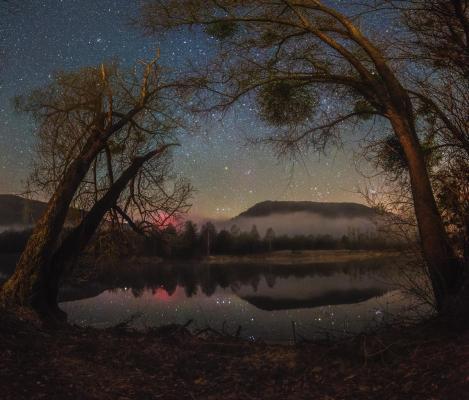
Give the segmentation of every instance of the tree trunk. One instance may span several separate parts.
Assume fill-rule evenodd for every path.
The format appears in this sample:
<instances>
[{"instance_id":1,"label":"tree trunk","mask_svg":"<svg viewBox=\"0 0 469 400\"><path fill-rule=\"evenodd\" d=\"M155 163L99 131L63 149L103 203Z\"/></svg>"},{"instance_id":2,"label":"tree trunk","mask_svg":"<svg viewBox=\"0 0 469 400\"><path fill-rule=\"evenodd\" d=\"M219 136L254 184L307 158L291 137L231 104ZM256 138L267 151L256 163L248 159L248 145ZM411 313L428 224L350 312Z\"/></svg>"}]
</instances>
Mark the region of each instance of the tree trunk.
<instances>
[{"instance_id":1,"label":"tree trunk","mask_svg":"<svg viewBox=\"0 0 469 400\"><path fill-rule=\"evenodd\" d=\"M99 132L95 131L90 136L79 155L70 165L48 204L47 209L39 220L21 256L14 273L3 286L0 293L0 304L9 305L29 306L42 313L56 312L50 309L44 301L46 284L49 274L48 266L61 232L75 192L85 176L93 160L102 148L103 144Z\"/></svg>"},{"instance_id":2,"label":"tree trunk","mask_svg":"<svg viewBox=\"0 0 469 400\"><path fill-rule=\"evenodd\" d=\"M389 118L395 132L398 137L406 157L410 179L415 212L417 220L424 259L427 265L433 289L437 307L439 311L444 310L451 297L457 294L462 282L462 268L450 244L439 213L433 193L425 161L418 138L412 125L407 118L394 111L389 111Z\"/></svg>"},{"instance_id":3,"label":"tree trunk","mask_svg":"<svg viewBox=\"0 0 469 400\"><path fill-rule=\"evenodd\" d=\"M46 210L38 222L19 260L14 273L3 286L0 295L1 302L5 305L11 305L30 306L40 312L54 311L48 309L47 305L43 302L45 283L48 278L48 272L47 268L58 239L63 227L71 203L78 187L85 176L93 160L100 151L100 144L99 133L95 132L91 135L80 154L70 165L48 204Z\"/></svg>"},{"instance_id":4,"label":"tree trunk","mask_svg":"<svg viewBox=\"0 0 469 400\"><path fill-rule=\"evenodd\" d=\"M388 66L386 58L380 50L372 44L348 18L333 9L323 6L319 1L313 1L316 6L342 23L354 41L360 45L374 63L379 79L371 78L360 71L362 66L359 62L359 69L355 65L357 60L342 51L342 54L368 82L373 93L363 93L373 105L374 101L381 105L390 121L404 151L408 167L415 210L420 236L423 253L430 275L438 309L443 310L449 302L450 298L458 292L462 283L462 267L449 242L433 193L424 158L416 132L414 124L414 116L411 99L392 69Z\"/></svg>"},{"instance_id":5,"label":"tree trunk","mask_svg":"<svg viewBox=\"0 0 469 400\"><path fill-rule=\"evenodd\" d=\"M49 277L45 283L45 299L50 309L58 309L57 300L60 281L66 265L80 254L86 247L102 220L107 211L111 209L117 201L120 195L130 181L138 172L145 162L158 155L162 154L168 147L168 144L141 157L135 158L131 164L112 185L101 199L96 202L80 224L69 233L60 246L54 253L50 264L49 273Z\"/></svg>"},{"instance_id":6,"label":"tree trunk","mask_svg":"<svg viewBox=\"0 0 469 400\"><path fill-rule=\"evenodd\" d=\"M51 309L47 301L47 281L50 277L50 262L65 221L69 208L77 189L86 175L94 159L104 147L109 137L126 125L131 119L143 109L143 104L139 103L118 121L104 130L94 128L77 158L73 160L65 172L44 213L37 223L17 265L14 273L0 289L0 305L7 306L30 306L41 314L55 314L59 309ZM95 122L99 125L103 125L102 119L105 114L99 114Z\"/></svg>"}]
</instances>

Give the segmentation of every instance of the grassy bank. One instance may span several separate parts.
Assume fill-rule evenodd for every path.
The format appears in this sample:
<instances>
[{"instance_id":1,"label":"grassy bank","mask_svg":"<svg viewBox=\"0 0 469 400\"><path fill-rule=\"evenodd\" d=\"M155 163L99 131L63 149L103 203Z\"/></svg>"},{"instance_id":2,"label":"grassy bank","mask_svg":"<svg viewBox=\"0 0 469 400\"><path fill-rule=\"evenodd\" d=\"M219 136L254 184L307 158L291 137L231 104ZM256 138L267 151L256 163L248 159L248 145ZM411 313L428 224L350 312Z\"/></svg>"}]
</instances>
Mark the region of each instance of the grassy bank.
<instances>
[{"instance_id":1,"label":"grassy bank","mask_svg":"<svg viewBox=\"0 0 469 400\"><path fill-rule=\"evenodd\" d=\"M317 263L334 263L369 260L373 259L397 257L401 254L397 251L385 250L311 250L294 251L286 250L284 251L278 251L267 253L263 253L241 256L218 255L206 257L201 260L205 263L212 264L233 264L237 263L242 264L279 264L283 265L294 264L305 264L309 265Z\"/></svg>"}]
</instances>

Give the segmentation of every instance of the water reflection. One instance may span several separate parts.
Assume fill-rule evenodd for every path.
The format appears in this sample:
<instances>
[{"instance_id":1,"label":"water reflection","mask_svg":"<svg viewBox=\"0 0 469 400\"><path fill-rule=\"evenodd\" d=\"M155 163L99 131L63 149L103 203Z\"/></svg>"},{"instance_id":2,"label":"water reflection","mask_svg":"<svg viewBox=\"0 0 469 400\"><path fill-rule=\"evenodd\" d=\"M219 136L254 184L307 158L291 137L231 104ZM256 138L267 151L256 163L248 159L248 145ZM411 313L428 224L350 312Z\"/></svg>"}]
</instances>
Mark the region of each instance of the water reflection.
<instances>
[{"instance_id":1,"label":"water reflection","mask_svg":"<svg viewBox=\"0 0 469 400\"><path fill-rule=\"evenodd\" d=\"M389 260L369 260L359 262L329 263L306 265L252 265L161 264L136 270L131 268L119 270L101 277L97 282L79 287L64 287L61 293L60 301L72 301L96 296L105 291L115 292L127 287L135 298L139 298L147 291L154 294L162 289L170 298L179 287L188 299L200 294L211 297L221 289L227 289L259 308L267 311L297 308L309 308L318 306L361 302L370 298L382 295L393 288L389 278L395 268Z\"/></svg>"},{"instance_id":2,"label":"water reflection","mask_svg":"<svg viewBox=\"0 0 469 400\"><path fill-rule=\"evenodd\" d=\"M286 298L278 298L266 296L244 296L242 298L251 304L260 309L268 311L279 310L305 308L311 308L328 305L349 304L365 301L371 298L377 297L387 292L388 291L376 288L368 288L366 289L332 290L322 295L309 298L298 298L294 297Z\"/></svg>"},{"instance_id":3,"label":"water reflection","mask_svg":"<svg viewBox=\"0 0 469 400\"><path fill-rule=\"evenodd\" d=\"M174 323L183 324L193 319L192 329L200 329L210 326L216 329L225 329L229 332L235 332L242 326L241 336L272 341L292 341L292 320L296 325L296 332L305 337L313 337L319 332L361 331L373 324L380 323L387 312L400 313L408 303L408 299L391 284L399 271L395 260L374 259L367 261L305 265L213 265L191 264L162 264L136 269L121 268L105 275L91 285L63 289L61 293L62 308L69 314L69 320L74 323L102 327L114 325L134 314L140 315L133 325L138 328L163 325Z\"/></svg>"}]
</instances>

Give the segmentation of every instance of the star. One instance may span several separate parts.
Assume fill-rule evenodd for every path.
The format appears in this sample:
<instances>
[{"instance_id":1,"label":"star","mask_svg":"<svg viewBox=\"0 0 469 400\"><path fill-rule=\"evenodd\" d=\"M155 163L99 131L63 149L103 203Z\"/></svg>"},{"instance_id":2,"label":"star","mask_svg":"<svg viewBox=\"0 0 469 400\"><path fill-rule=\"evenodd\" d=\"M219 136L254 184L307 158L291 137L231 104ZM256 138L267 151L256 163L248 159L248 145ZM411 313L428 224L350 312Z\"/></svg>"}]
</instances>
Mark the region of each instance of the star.
<instances>
[{"instance_id":1,"label":"star","mask_svg":"<svg viewBox=\"0 0 469 400\"><path fill-rule=\"evenodd\" d=\"M172 72L183 74L190 62L201 67L216 53L220 42L199 31L181 30L160 38L143 36L127 22L138 14L136 3L123 0L43 1L36 4L25 5L20 12L0 18L0 58L2 70L0 81L0 162L0 193L18 193L24 190L23 183L30 172L29 158L33 155L36 141L34 127L29 116L16 113L10 100L19 95L27 95L35 88L51 83L57 71L68 71L116 59L123 67L130 68L139 60L152 57L158 47L161 52L160 62ZM289 161L278 159L272 148L247 144L246 137L260 137L271 129L260 120L255 100L246 97L226 113L213 112L206 116L195 115L188 122L197 127L197 131L183 137L180 149L174 151L174 171L176 175L189 178L196 189L189 217L206 216L233 217L257 202L268 200L305 200L321 196L328 201L343 201L351 199L351 193L362 179L354 170L351 159L352 145L346 145L333 161L321 159L313 154L307 154L292 174ZM327 101L327 107L334 107L333 102ZM378 19L374 22L379 26L382 21ZM258 59L263 52L257 52ZM391 34L394 30L389 24Z\"/></svg>"}]
</instances>

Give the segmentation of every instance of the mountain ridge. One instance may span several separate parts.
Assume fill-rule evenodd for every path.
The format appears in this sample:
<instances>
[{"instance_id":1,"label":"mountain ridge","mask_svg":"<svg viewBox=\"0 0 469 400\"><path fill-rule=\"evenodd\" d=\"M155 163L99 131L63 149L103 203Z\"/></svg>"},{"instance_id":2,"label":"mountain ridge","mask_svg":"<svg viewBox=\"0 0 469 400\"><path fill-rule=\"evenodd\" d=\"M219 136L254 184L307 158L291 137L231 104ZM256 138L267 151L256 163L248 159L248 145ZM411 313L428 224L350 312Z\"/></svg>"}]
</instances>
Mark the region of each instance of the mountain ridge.
<instances>
[{"instance_id":1,"label":"mountain ridge","mask_svg":"<svg viewBox=\"0 0 469 400\"><path fill-rule=\"evenodd\" d=\"M345 217L352 218L372 218L378 214L375 210L365 205L352 202L324 202L302 201L277 201L267 200L255 204L232 219L245 218L264 217L276 214L305 213L317 214L329 218Z\"/></svg>"},{"instance_id":2,"label":"mountain ridge","mask_svg":"<svg viewBox=\"0 0 469 400\"><path fill-rule=\"evenodd\" d=\"M47 203L42 201L29 199L13 194L0 194L0 227L9 227L14 226L23 227L32 226L42 215L47 207ZM79 216L80 211L76 209L71 209L69 214L66 220L70 221Z\"/></svg>"},{"instance_id":3,"label":"mountain ridge","mask_svg":"<svg viewBox=\"0 0 469 400\"><path fill-rule=\"evenodd\" d=\"M41 216L45 209L47 204L41 201L28 199L14 194L0 194L0 226L21 225L32 225Z\"/></svg>"}]
</instances>

